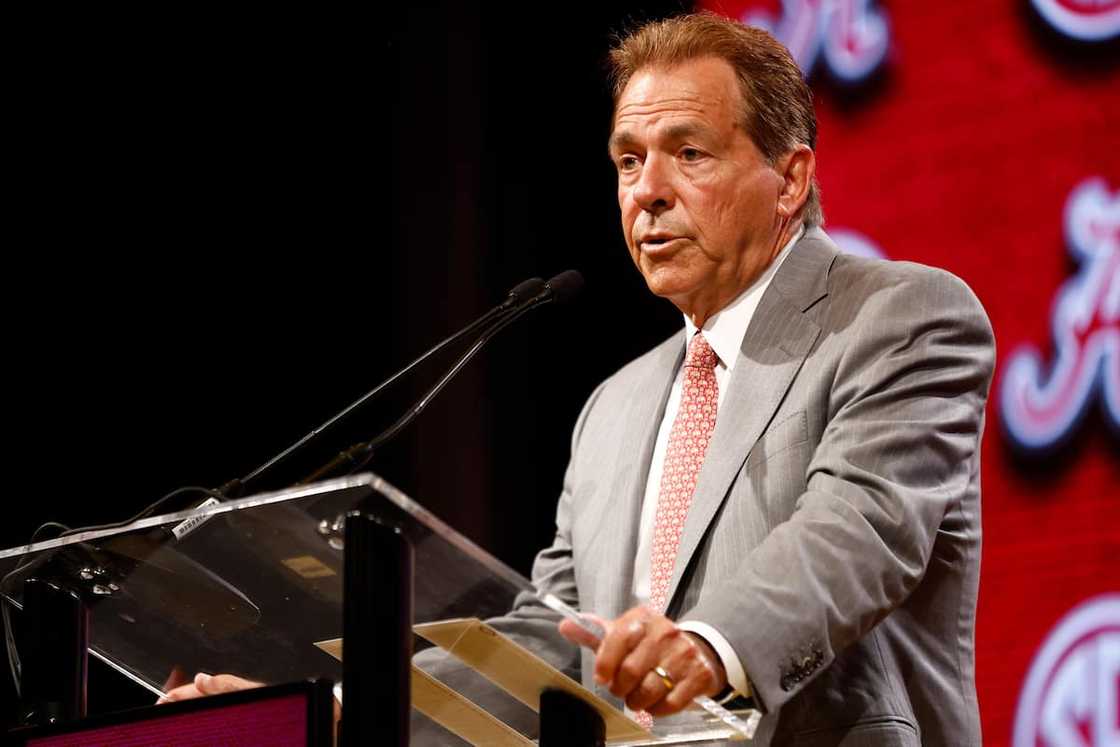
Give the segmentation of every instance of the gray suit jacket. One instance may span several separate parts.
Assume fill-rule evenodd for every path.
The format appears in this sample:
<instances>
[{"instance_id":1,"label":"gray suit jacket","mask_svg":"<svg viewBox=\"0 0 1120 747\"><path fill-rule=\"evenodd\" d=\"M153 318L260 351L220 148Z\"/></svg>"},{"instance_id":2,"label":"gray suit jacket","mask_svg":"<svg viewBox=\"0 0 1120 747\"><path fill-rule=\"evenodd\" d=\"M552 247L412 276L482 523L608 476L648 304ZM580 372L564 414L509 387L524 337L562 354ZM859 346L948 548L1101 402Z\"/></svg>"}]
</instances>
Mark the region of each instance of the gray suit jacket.
<instances>
[{"instance_id":1,"label":"gray suit jacket","mask_svg":"<svg viewBox=\"0 0 1120 747\"><path fill-rule=\"evenodd\" d=\"M669 616L704 621L722 632L740 657L764 716L757 745L980 745L981 739L974 680L973 634L980 556L980 436L994 360L994 341L986 315L971 291L950 273L910 263L870 260L843 255L821 229L808 230L774 277L745 335L690 508L671 586ZM629 606L640 506L659 422L685 346L679 333L610 377L593 392L578 420L558 511L556 540L534 562L533 581L584 610L614 618ZM590 655L584 652L581 670L584 683L594 688ZM514 615L540 618L542 611L527 602Z\"/></svg>"}]
</instances>

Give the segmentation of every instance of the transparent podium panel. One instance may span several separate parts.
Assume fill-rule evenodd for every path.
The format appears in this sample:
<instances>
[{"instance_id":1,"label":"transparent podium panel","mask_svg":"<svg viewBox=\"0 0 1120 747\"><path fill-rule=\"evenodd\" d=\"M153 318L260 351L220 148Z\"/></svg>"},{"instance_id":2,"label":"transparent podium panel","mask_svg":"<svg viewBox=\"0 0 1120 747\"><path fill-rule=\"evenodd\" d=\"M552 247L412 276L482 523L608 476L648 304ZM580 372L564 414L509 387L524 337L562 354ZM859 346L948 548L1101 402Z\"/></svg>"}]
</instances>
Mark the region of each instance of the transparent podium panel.
<instances>
[{"instance_id":1,"label":"transparent podium panel","mask_svg":"<svg viewBox=\"0 0 1120 747\"><path fill-rule=\"evenodd\" d=\"M652 735L609 702L579 685L580 651L555 632L560 616L575 614L555 598L540 598L531 583L377 476L368 473L225 502L211 501L196 509L145 518L125 526L85 531L0 552L0 594L11 609L21 609L24 580L34 578L80 593L90 613L90 653L157 695L191 680L196 672L223 672L270 684L325 676L341 683L344 516L361 509L401 529L415 550L413 702L416 712L413 744L471 744L452 734L490 734L474 744L531 744L536 731L538 691L545 686L566 688L600 710L608 724L608 742L616 744L715 744L737 732L701 708L654 723ZM755 726L759 717L754 711L737 714ZM425 714L450 721L437 727ZM473 732L462 725L465 719L482 731Z\"/></svg>"}]
</instances>

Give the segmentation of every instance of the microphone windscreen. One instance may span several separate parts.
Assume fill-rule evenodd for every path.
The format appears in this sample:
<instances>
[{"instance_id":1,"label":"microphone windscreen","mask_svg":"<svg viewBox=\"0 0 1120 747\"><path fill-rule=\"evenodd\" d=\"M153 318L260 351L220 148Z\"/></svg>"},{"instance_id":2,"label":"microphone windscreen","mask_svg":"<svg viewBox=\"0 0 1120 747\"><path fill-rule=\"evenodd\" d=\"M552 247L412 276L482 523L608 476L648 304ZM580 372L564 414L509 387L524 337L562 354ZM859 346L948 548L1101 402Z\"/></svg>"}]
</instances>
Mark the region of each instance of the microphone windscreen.
<instances>
[{"instance_id":1,"label":"microphone windscreen","mask_svg":"<svg viewBox=\"0 0 1120 747\"><path fill-rule=\"evenodd\" d=\"M557 302L563 303L568 301L580 292L584 284L584 280L582 274L575 270L569 270L558 274L549 280L547 284L551 290L553 299Z\"/></svg>"},{"instance_id":2,"label":"microphone windscreen","mask_svg":"<svg viewBox=\"0 0 1120 747\"><path fill-rule=\"evenodd\" d=\"M509 292L507 297L511 300L518 301L537 295L543 288L545 283L540 277L534 277L523 281L517 285Z\"/></svg>"}]
</instances>

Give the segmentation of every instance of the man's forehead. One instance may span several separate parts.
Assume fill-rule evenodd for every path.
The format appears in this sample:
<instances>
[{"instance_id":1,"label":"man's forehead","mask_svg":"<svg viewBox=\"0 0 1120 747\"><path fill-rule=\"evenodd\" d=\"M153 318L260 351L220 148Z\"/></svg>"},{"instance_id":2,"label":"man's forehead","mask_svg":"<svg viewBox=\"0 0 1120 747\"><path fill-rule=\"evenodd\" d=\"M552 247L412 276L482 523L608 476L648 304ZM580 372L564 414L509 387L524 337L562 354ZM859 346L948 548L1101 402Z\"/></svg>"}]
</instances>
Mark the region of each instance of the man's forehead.
<instances>
[{"instance_id":1,"label":"man's forehead","mask_svg":"<svg viewBox=\"0 0 1120 747\"><path fill-rule=\"evenodd\" d=\"M612 130L654 119L696 116L708 118L736 114L740 96L734 72L727 62L719 58L705 57L667 66L661 65L642 68L633 74L617 100L612 125Z\"/></svg>"}]
</instances>

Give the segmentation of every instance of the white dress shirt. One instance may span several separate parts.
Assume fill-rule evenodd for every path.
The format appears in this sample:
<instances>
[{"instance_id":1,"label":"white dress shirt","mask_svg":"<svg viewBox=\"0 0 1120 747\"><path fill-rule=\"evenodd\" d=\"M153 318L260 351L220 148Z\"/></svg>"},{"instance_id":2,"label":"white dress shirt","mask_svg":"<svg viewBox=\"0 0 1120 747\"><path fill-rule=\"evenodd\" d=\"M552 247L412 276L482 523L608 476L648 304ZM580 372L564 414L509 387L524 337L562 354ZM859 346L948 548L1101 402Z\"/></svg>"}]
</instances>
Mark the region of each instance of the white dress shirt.
<instances>
[{"instance_id":1,"label":"white dress shirt","mask_svg":"<svg viewBox=\"0 0 1120 747\"><path fill-rule=\"evenodd\" d=\"M706 320L702 329L703 335L719 359L715 372L718 391L718 404L722 406L743 339L760 300L780 266L804 232L803 226L784 247L763 274L728 305ZM680 405L683 365L673 383L658 432L643 500L639 531L639 538L632 591L635 605L648 603L650 592L651 551L655 518L660 485L671 428ZM682 629L698 634L708 642L720 657L727 674L729 684L740 694L749 695L751 691L748 678L737 655L725 637L711 626L697 621L688 621L680 624ZM690 318L685 314L685 349L698 330Z\"/></svg>"}]
</instances>

